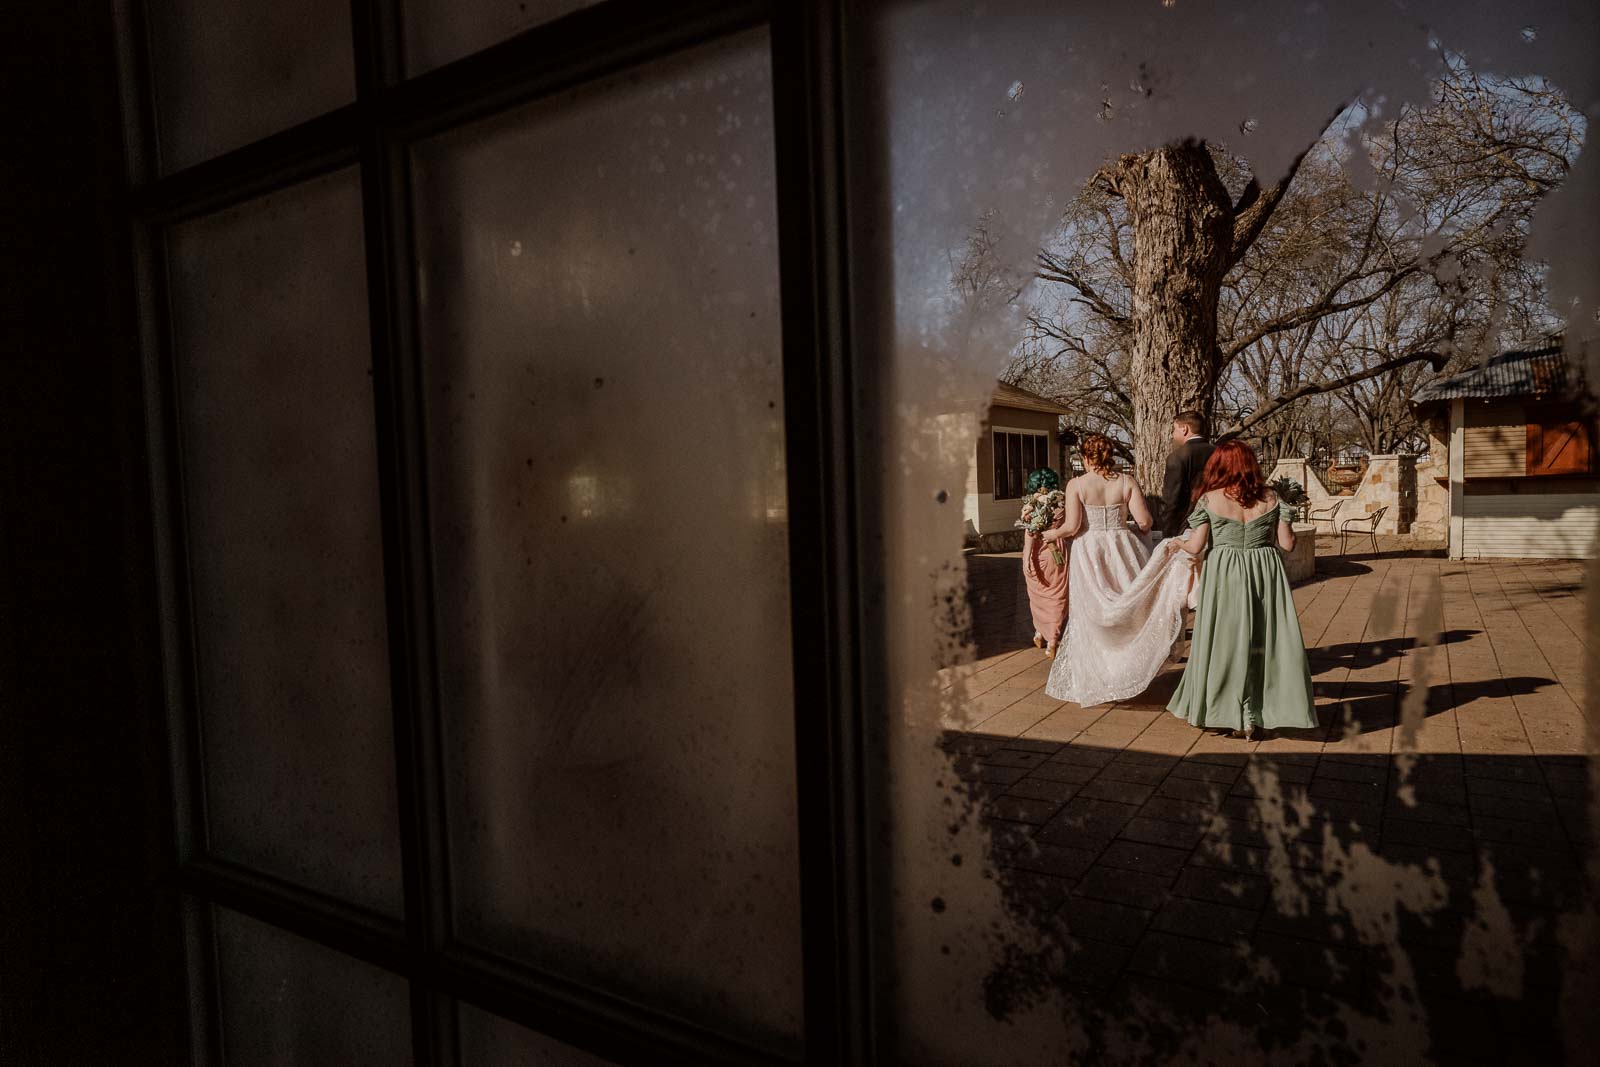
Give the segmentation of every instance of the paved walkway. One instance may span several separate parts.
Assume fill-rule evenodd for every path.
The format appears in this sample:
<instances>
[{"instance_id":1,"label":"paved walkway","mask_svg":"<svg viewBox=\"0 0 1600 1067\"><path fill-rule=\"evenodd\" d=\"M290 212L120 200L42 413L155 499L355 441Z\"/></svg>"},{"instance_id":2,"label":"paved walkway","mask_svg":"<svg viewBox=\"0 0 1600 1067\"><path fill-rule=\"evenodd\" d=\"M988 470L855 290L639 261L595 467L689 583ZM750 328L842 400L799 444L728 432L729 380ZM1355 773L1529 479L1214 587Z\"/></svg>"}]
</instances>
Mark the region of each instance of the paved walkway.
<instances>
[{"instance_id":1,"label":"paved walkway","mask_svg":"<svg viewBox=\"0 0 1600 1067\"><path fill-rule=\"evenodd\" d=\"M974 786L992 836L991 862L1014 908L1058 937L1066 951L1050 979L1098 996L1147 995L1191 1012L1198 1005L1260 1021L1262 1041L1287 1043L1325 1025L1324 1049L1334 1060L1368 1057L1339 1015L1383 1020L1408 995L1424 1004L1423 1041L1437 1060L1559 1059L1559 1004L1564 972L1559 920L1590 901L1582 865L1592 843L1585 762L1583 566L1572 562L1457 562L1415 552L1319 558L1319 577L1294 590L1313 670L1320 726L1249 743L1195 730L1163 709L1182 668L1170 669L1136 700L1085 709L1043 694L1049 663L1031 645L1015 555L968 558L979 662L943 672L965 712L944 734L960 775ZM1041 973L1035 960L993 983L1010 990ZM1483 979L1461 961L1488 952L1494 977Z\"/></svg>"}]
</instances>

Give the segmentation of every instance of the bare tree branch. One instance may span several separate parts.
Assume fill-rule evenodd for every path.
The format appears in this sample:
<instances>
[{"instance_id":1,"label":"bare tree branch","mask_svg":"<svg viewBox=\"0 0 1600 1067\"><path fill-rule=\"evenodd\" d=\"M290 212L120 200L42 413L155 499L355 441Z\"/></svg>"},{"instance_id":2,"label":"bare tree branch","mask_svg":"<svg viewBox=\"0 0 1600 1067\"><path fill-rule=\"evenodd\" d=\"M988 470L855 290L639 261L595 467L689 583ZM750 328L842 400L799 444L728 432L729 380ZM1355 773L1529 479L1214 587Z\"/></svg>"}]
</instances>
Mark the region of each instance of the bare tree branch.
<instances>
[{"instance_id":1,"label":"bare tree branch","mask_svg":"<svg viewBox=\"0 0 1600 1067\"><path fill-rule=\"evenodd\" d=\"M1264 229L1278 205L1282 200L1305 158L1349 106L1348 99L1332 114L1317 135L1291 162L1286 172L1270 189L1263 191L1256 177L1252 175L1233 208L1234 224L1232 249L1228 261L1228 270L1237 264Z\"/></svg>"},{"instance_id":2,"label":"bare tree branch","mask_svg":"<svg viewBox=\"0 0 1600 1067\"><path fill-rule=\"evenodd\" d=\"M1070 441L1075 444L1088 434L1101 432L1090 427L1079 425L1069 425L1062 428L1061 437ZM1110 442L1113 453L1131 465L1135 458L1130 448L1123 442L1114 436L1103 434Z\"/></svg>"},{"instance_id":3,"label":"bare tree branch","mask_svg":"<svg viewBox=\"0 0 1600 1067\"><path fill-rule=\"evenodd\" d=\"M1064 283L1070 285L1080 293L1085 303L1098 313L1113 322L1125 322L1127 318L1108 302L1080 275L1059 258L1046 251L1040 251L1037 257L1038 269L1034 276L1042 280Z\"/></svg>"},{"instance_id":4,"label":"bare tree branch","mask_svg":"<svg viewBox=\"0 0 1600 1067\"><path fill-rule=\"evenodd\" d=\"M1341 302L1332 300L1347 285L1372 275L1348 275L1337 282L1313 304L1269 319L1232 343L1222 354L1223 362L1230 360L1242 350L1272 334L1301 326L1320 318L1370 305L1409 277L1422 271L1422 264L1412 263L1393 272L1379 288L1364 296Z\"/></svg>"},{"instance_id":5,"label":"bare tree branch","mask_svg":"<svg viewBox=\"0 0 1600 1067\"><path fill-rule=\"evenodd\" d=\"M1335 391L1413 363L1427 361L1437 373L1445 367L1446 357L1436 352L1428 351L1399 356L1334 379L1325 379L1306 383L1270 399L1218 436L1219 441L1238 436L1289 404L1308 396Z\"/></svg>"}]
</instances>

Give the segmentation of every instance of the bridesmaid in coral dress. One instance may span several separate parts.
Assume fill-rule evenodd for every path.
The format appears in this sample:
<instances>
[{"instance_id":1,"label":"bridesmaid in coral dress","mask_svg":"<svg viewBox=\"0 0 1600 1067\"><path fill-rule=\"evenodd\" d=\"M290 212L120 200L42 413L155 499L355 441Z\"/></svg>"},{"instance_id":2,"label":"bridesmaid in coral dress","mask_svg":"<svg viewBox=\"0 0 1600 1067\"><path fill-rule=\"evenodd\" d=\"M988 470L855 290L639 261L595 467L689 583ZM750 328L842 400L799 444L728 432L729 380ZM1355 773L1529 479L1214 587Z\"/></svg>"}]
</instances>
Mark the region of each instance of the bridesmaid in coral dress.
<instances>
[{"instance_id":1,"label":"bridesmaid in coral dress","mask_svg":"<svg viewBox=\"0 0 1600 1067\"><path fill-rule=\"evenodd\" d=\"M1065 541L1049 542L1032 529L1025 529L1022 563L1034 628L1033 644L1045 649L1048 657L1053 658L1066 621L1068 601L1068 584L1067 545ZM1027 483L1029 498L1042 491L1047 493L1059 489L1061 479L1052 468L1040 468L1030 473ZM1047 528L1059 527L1066 521L1066 508L1061 506Z\"/></svg>"}]
</instances>

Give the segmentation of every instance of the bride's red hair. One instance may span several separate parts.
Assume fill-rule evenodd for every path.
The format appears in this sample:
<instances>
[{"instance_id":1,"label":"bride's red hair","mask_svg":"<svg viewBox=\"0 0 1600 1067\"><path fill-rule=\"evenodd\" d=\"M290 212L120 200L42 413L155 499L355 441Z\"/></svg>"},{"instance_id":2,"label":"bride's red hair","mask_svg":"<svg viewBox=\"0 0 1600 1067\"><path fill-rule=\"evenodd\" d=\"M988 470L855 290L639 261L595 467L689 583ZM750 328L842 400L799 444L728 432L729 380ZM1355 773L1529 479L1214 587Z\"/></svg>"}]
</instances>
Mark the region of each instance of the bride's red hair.
<instances>
[{"instance_id":1,"label":"bride's red hair","mask_svg":"<svg viewBox=\"0 0 1600 1067\"><path fill-rule=\"evenodd\" d=\"M1217 445L1209 457L1193 494L1191 503L1207 492L1219 489L1245 509L1267 498L1267 486L1254 451L1239 440L1230 440Z\"/></svg>"}]
</instances>

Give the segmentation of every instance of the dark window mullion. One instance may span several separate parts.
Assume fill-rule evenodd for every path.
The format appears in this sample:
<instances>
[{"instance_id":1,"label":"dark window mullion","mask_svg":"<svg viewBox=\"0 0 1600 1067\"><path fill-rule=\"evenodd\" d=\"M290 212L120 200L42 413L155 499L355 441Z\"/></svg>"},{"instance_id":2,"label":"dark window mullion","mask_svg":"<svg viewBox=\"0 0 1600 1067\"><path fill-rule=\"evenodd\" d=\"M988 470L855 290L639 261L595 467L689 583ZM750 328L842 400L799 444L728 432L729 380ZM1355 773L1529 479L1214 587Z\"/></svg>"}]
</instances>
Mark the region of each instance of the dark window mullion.
<instances>
[{"instance_id":1,"label":"dark window mullion","mask_svg":"<svg viewBox=\"0 0 1600 1067\"><path fill-rule=\"evenodd\" d=\"M174 852L179 873L203 860L209 849L205 778L182 454L175 343L165 223L132 213L129 220L143 397L146 456L151 501L152 545L158 604ZM131 187L147 181L159 171L159 144L146 10L143 0L121 0L115 6L126 178ZM184 948L190 1062L204 1065L224 1062L220 1006L220 978L209 898L184 895L178 917Z\"/></svg>"},{"instance_id":2,"label":"dark window mullion","mask_svg":"<svg viewBox=\"0 0 1600 1067\"><path fill-rule=\"evenodd\" d=\"M404 971L410 982L413 1056L417 1065L454 1064L458 1055L453 1004L443 997L434 980L434 955L446 939L443 809L438 783L439 758L428 573L422 428L416 389L418 374L413 342L412 239L407 152L374 117L380 99L399 73L399 13L392 0L351 0L358 107L369 119L360 130L360 160L373 389L383 533L390 678L404 893Z\"/></svg>"},{"instance_id":3,"label":"dark window mullion","mask_svg":"<svg viewBox=\"0 0 1600 1067\"><path fill-rule=\"evenodd\" d=\"M176 362L165 227L134 221L132 227L133 270L139 299L138 315L145 411L145 432L151 501L152 537L159 604L164 703L166 714L175 857L181 870L203 859L209 851L206 781L195 633ZM196 1063L221 1062L221 1029L218 1015L219 979L207 907L185 908L182 921L188 946L186 974L191 1055ZM129 129L125 135L136 138L139 131Z\"/></svg>"},{"instance_id":4,"label":"dark window mullion","mask_svg":"<svg viewBox=\"0 0 1600 1067\"><path fill-rule=\"evenodd\" d=\"M416 342L407 140L417 132L536 97L757 22L767 3L616 0L570 16L428 76L432 83L397 86L399 49L393 0L352 0L360 86L356 103L205 163L150 182L133 194L131 212L152 235L172 221L201 215L360 161L393 695L407 903L405 922L362 916L341 918L337 902L223 862L199 859L183 872L183 886L198 902L223 904L412 979L417 1062L455 1062L451 995L461 995L583 1048L635 1049L639 1060L768 1062L766 1053L628 1004L527 969L495 976L446 945L449 938L418 346ZM780 177L780 218L784 230L785 384L800 419L788 429L790 454L804 456L790 480L790 506L803 499L806 531L795 544L821 544L829 551L816 570L829 588L796 607L796 647L824 637L827 678L796 683L826 697L827 725L815 731L798 721L802 799L827 798L801 829L806 929L828 943L807 957L808 1050L813 1063L867 1061L865 884L860 726L854 506L853 396L844 352L842 171L835 4L788 9L773 41L780 164L798 160L805 171ZM171 363L172 339L162 335L147 353L159 387L152 395L152 468L174 517L165 540L177 567L165 589L188 596L178 442ZM200 753L191 751L175 760L196 785L189 822L203 830ZM186 604L169 609L180 619L181 684L194 684ZM145 305L165 315L165 262L155 257ZM192 692L171 709L186 745L199 726ZM218 1034L214 974L204 977L209 1007L197 1020L197 1033ZM805 70L805 83L791 87L783 79ZM824 205L824 220L812 228L814 205ZM148 99L140 114L154 128ZM671 12L692 16L674 26Z\"/></svg>"},{"instance_id":5,"label":"dark window mullion","mask_svg":"<svg viewBox=\"0 0 1600 1067\"><path fill-rule=\"evenodd\" d=\"M133 224L134 271L140 299L139 317L145 406L145 424L160 621L175 855L180 868L203 858L209 850L204 766L188 552L187 516L184 502L182 454L165 238L160 226ZM192 1055L197 1063L221 1062L220 1027L216 1013L218 981L208 913L203 907L185 910L184 929L189 946L187 971Z\"/></svg>"},{"instance_id":6,"label":"dark window mullion","mask_svg":"<svg viewBox=\"0 0 1600 1067\"><path fill-rule=\"evenodd\" d=\"M185 947L188 1004L187 1008L191 1063L196 1065L221 1064L224 1060L220 997L220 970L210 901L194 896L183 896L180 905L182 929Z\"/></svg>"},{"instance_id":7,"label":"dark window mullion","mask_svg":"<svg viewBox=\"0 0 1600 1067\"><path fill-rule=\"evenodd\" d=\"M438 959L438 977L443 987L460 999L581 1050L620 1064L654 1067L665 1064L693 1065L736 1064L757 1067L782 1067L794 1061L739 1038L638 1003L629 998L478 949L459 944L444 951Z\"/></svg>"},{"instance_id":8,"label":"dark window mullion","mask_svg":"<svg viewBox=\"0 0 1600 1067\"><path fill-rule=\"evenodd\" d=\"M403 82L386 99L387 120L411 138L418 138L591 82L675 52L709 42L763 23L772 9L787 6L767 0L606 0L541 24L504 41Z\"/></svg>"},{"instance_id":9,"label":"dark window mullion","mask_svg":"<svg viewBox=\"0 0 1600 1067\"><path fill-rule=\"evenodd\" d=\"M760 23L772 5L764 0L609 0L535 27L503 42L408 81L401 81L399 20L392 0L351 0L357 49L357 101L209 160L158 178L152 166L136 176L132 204L135 216L154 221L170 221L207 213L356 162L364 135L376 124L410 139L514 106ZM160 119L147 101L151 136Z\"/></svg>"},{"instance_id":10,"label":"dark window mullion","mask_svg":"<svg viewBox=\"0 0 1600 1067\"><path fill-rule=\"evenodd\" d=\"M125 179L133 189L148 184L157 174L158 145L153 76L148 43L148 21L144 0L112 0L115 32L125 159Z\"/></svg>"},{"instance_id":11,"label":"dark window mullion","mask_svg":"<svg viewBox=\"0 0 1600 1067\"><path fill-rule=\"evenodd\" d=\"M777 165L797 770L804 967L806 1059L812 1064L862 1064L874 1061L871 964L870 814L866 715L876 704L867 698L861 568L863 436L862 393L850 347L843 43L843 13L837 0L778 5L771 24Z\"/></svg>"},{"instance_id":12,"label":"dark window mullion","mask_svg":"<svg viewBox=\"0 0 1600 1067\"><path fill-rule=\"evenodd\" d=\"M243 864L209 856L183 865L178 886L185 893L211 904L222 906L390 972L403 973L409 964L402 921L352 905L329 895L256 870Z\"/></svg>"},{"instance_id":13,"label":"dark window mullion","mask_svg":"<svg viewBox=\"0 0 1600 1067\"><path fill-rule=\"evenodd\" d=\"M218 211L356 163L362 124L359 105L351 104L266 138L159 179L132 194L133 215L149 221L171 223Z\"/></svg>"}]
</instances>

